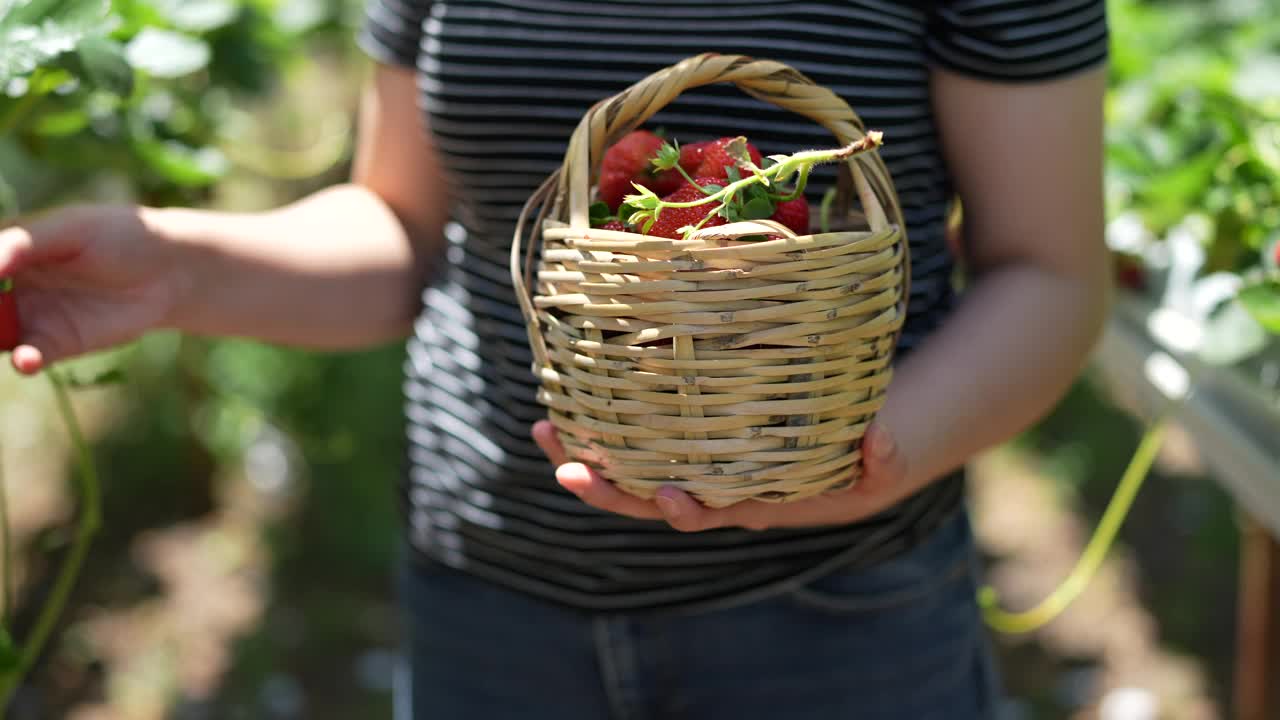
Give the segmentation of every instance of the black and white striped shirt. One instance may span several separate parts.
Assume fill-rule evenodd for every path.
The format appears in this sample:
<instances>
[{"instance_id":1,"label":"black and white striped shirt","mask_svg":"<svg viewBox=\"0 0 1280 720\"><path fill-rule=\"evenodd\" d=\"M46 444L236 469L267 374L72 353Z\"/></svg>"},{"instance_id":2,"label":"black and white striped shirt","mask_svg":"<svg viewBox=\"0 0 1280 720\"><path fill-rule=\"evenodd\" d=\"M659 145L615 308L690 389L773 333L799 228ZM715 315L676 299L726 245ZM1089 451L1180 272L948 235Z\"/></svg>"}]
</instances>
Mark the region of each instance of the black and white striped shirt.
<instances>
[{"instance_id":1,"label":"black and white striped shirt","mask_svg":"<svg viewBox=\"0 0 1280 720\"><path fill-rule=\"evenodd\" d=\"M445 267L424 292L424 309L408 348L405 385L409 453L403 500L410 541L420 555L556 601L588 609L625 610L705 606L751 599L842 565L875 562L901 552L962 506L963 473L946 478L881 516L846 527L757 532L729 529L684 535L658 522L633 520L595 510L560 488L528 431L546 413L536 402L524 321L514 299L507 261L514 222L530 193L562 163L567 140L586 108L662 67L705 51L779 59L844 97L870 128L884 131L882 154L893 176L907 220L913 271L909 311L900 351L905 354L944 320L954 301L950 279L954 262L944 242L944 220L951 189L932 114L928 82L931 65L1008 83L1043 80L1096 66L1108 53L1105 0L941 0L934 2L855 0L371 0L359 43L374 59L416 69L426 119L447 167L464 196L449 225ZM765 155L831 145L830 134L803 118L755 100L726 84L688 91L651 120L684 142L745 133ZM825 166L809 184L815 199L832 178Z\"/></svg>"}]
</instances>

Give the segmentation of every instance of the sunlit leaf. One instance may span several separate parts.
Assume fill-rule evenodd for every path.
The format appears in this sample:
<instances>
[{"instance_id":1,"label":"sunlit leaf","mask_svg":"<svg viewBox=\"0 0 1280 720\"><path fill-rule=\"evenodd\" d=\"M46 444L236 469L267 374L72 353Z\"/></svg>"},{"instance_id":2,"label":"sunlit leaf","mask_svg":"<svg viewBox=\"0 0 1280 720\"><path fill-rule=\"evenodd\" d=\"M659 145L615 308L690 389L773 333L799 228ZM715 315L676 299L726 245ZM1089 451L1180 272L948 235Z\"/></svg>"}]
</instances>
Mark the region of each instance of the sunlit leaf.
<instances>
[{"instance_id":1,"label":"sunlit leaf","mask_svg":"<svg viewBox=\"0 0 1280 720\"><path fill-rule=\"evenodd\" d=\"M240 11L239 3L228 0L165 0L161 2L154 2L157 8L175 28L192 33L205 33L224 27L234 21Z\"/></svg>"},{"instance_id":2,"label":"sunlit leaf","mask_svg":"<svg viewBox=\"0 0 1280 720\"><path fill-rule=\"evenodd\" d=\"M104 21L110 8L109 0L11 0L0 14L0 87L7 85L13 79L30 73L45 63L75 49L83 40L104 30Z\"/></svg>"},{"instance_id":3,"label":"sunlit leaf","mask_svg":"<svg viewBox=\"0 0 1280 720\"><path fill-rule=\"evenodd\" d=\"M206 68L211 58L210 47L201 39L169 30L149 27L137 34L126 46L125 55L130 64L151 76L162 78L176 78L192 74Z\"/></svg>"},{"instance_id":4,"label":"sunlit leaf","mask_svg":"<svg viewBox=\"0 0 1280 720\"><path fill-rule=\"evenodd\" d=\"M1267 332L1243 305L1243 301L1230 301L1221 310L1206 321L1203 343L1199 353L1200 359L1208 364L1219 365L1228 365L1236 363L1255 354L1267 345Z\"/></svg>"},{"instance_id":5,"label":"sunlit leaf","mask_svg":"<svg viewBox=\"0 0 1280 720\"><path fill-rule=\"evenodd\" d=\"M1280 281L1270 280L1243 288L1240 292L1238 297L1241 304L1255 320L1270 332L1280 334Z\"/></svg>"},{"instance_id":6,"label":"sunlit leaf","mask_svg":"<svg viewBox=\"0 0 1280 720\"><path fill-rule=\"evenodd\" d=\"M195 187L206 186L220 179L229 168L229 164L223 154L214 148L195 148L173 141L143 140L135 143L136 150L149 166L168 180L180 186Z\"/></svg>"}]
</instances>

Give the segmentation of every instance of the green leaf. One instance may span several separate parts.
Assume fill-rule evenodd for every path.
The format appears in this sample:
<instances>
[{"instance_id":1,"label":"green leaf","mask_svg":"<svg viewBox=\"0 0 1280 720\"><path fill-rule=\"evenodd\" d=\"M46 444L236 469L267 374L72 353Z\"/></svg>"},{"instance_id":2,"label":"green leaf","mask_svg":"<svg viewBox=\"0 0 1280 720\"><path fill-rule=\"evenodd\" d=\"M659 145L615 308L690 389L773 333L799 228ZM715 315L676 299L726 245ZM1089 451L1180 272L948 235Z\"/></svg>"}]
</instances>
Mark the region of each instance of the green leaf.
<instances>
[{"instance_id":1,"label":"green leaf","mask_svg":"<svg viewBox=\"0 0 1280 720\"><path fill-rule=\"evenodd\" d=\"M209 46L201 39L173 31L149 27L137 34L125 48L125 55L130 64L151 76L162 78L174 78L186 76L204 69L212 58Z\"/></svg>"},{"instance_id":2,"label":"green leaf","mask_svg":"<svg viewBox=\"0 0 1280 720\"><path fill-rule=\"evenodd\" d=\"M681 152L677 145L668 142L664 142L655 154L651 161L652 169L656 171L662 171L674 169L678 166Z\"/></svg>"},{"instance_id":3,"label":"green leaf","mask_svg":"<svg viewBox=\"0 0 1280 720\"><path fill-rule=\"evenodd\" d=\"M766 219L772 216L776 209L774 204L768 197L753 197L745 202L740 213L743 220L751 220Z\"/></svg>"},{"instance_id":4,"label":"green leaf","mask_svg":"<svg viewBox=\"0 0 1280 720\"><path fill-rule=\"evenodd\" d=\"M151 168L176 185L187 187L197 187L208 186L221 178L229 168L229 164L221 152L213 148L195 148L173 141L162 141L151 139L135 141L135 149Z\"/></svg>"},{"instance_id":5,"label":"green leaf","mask_svg":"<svg viewBox=\"0 0 1280 720\"><path fill-rule=\"evenodd\" d=\"M1257 353L1265 347L1267 340L1267 333L1251 315L1240 301L1232 301L1208 319L1205 325L1205 332L1203 345L1198 354L1202 361L1211 365L1232 365Z\"/></svg>"},{"instance_id":6,"label":"green leaf","mask_svg":"<svg viewBox=\"0 0 1280 720\"><path fill-rule=\"evenodd\" d=\"M154 4L175 28L195 34L207 33L231 24L237 17L240 11L239 4L230 0L165 0Z\"/></svg>"},{"instance_id":7,"label":"green leaf","mask_svg":"<svg viewBox=\"0 0 1280 720\"><path fill-rule=\"evenodd\" d=\"M76 49L75 55L83 72L83 76L97 88L121 97L129 97L133 92L135 76L133 70L125 56L123 46L112 39L101 37L88 37L83 40Z\"/></svg>"},{"instance_id":8,"label":"green leaf","mask_svg":"<svg viewBox=\"0 0 1280 720\"><path fill-rule=\"evenodd\" d=\"M21 651L14 641L6 628L0 625L0 676L8 675L13 673L21 666Z\"/></svg>"},{"instance_id":9,"label":"green leaf","mask_svg":"<svg viewBox=\"0 0 1280 720\"><path fill-rule=\"evenodd\" d=\"M10 0L0 13L0 88L16 78L27 75L49 61L74 50L85 38L105 31L105 20L110 9L109 0Z\"/></svg>"},{"instance_id":10,"label":"green leaf","mask_svg":"<svg viewBox=\"0 0 1280 720\"><path fill-rule=\"evenodd\" d=\"M77 107L40 115L31 122L30 129L35 133L43 137L65 137L79 132L87 127L89 123L89 115L82 109Z\"/></svg>"},{"instance_id":11,"label":"green leaf","mask_svg":"<svg viewBox=\"0 0 1280 720\"><path fill-rule=\"evenodd\" d=\"M607 203L600 201L595 201L589 207L589 222L592 227L602 225L614 219L614 216Z\"/></svg>"},{"instance_id":12,"label":"green leaf","mask_svg":"<svg viewBox=\"0 0 1280 720\"><path fill-rule=\"evenodd\" d=\"M276 7L274 18L275 22L286 32L297 34L305 33L319 26L329 18L330 9L324 0L282 0Z\"/></svg>"},{"instance_id":13,"label":"green leaf","mask_svg":"<svg viewBox=\"0 0 1280 720\"><path fill-rule=\"evenodd\" d=\"M1280 281L1270 280L1245 287L1238 294L1239 301L1256 321L1270 332L1280 334Z\"/></svg>"},{"instance_id":14,"label":"green leaf","mask_svg":"<svg viewBox=\"0 0 1280 720\"><path fill-rule=\"evenodd\" d=\"M39 26L52 22L69 27L89 28L103 20L110 10L110 0L10 0L0 15L0 27Z\"/></svg>"}]
</instances>

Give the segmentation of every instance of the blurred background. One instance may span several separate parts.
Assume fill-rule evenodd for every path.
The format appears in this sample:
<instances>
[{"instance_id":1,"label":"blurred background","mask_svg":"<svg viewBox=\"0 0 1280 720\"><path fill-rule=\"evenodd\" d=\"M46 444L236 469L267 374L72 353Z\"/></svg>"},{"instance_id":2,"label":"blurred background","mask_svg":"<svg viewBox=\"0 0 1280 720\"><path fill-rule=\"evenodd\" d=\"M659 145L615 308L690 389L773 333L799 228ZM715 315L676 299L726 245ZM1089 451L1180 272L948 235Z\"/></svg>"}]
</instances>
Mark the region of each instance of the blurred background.
<instances>
[{"instance_id":1,"label":"blurred background","mask_svg":"<svg viewBox=\"0 0 1280 720\"><path fill-rule=\"evenodd\" d=\"M1049 626L1026 636L997 636L1011 697L1008 718L1206 719L1244 716L1237 700L1258 684L1280 686L1260 634L1276 633L1277 608L1267 606L1280 572L1267 570L1280 520L1280 347L1280 295L1274 282L1280 211L1280 4L1272 0L1111 0L1113 62L1108 107L1108 240L1117 260L1118 305L1097 361L1055 411L1023 436L978 460L973 471L973 509L993 581L1012 606L1027 607L1056 587L1076 561L1166 390L1187 373L1197 391L1176 422L1103 570L1076 604ZM68 363L75 403L101 473L103 525L46 651L14 698L11 719L133 720L391 718L390 680L398 633L391 574L397 541L394 490L400 463L399 346L348 354L309 354L240 341L206 341L159 332L127 348ZM90 198L248 209L272 207L346 177L357 88L368 66L353 44L361 0L131 0L114 2L114 43L90 45L73 61L0 71L0 209L12 214ZM31 628L73 540L78 502L75 459L48 383L17 377L6 363L0 373L0 445L10 564L17 592L8 627L20 640Z\"/></svg>"}]
</instances>

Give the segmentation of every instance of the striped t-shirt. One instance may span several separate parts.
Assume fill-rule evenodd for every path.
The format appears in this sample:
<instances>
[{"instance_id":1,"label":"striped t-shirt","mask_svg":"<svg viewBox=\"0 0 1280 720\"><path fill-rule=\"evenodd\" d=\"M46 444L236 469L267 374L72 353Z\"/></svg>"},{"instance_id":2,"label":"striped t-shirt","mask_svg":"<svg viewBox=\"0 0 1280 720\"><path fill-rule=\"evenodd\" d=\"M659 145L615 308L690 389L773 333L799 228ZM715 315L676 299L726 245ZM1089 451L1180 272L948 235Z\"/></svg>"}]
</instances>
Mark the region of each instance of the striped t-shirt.
<instances>
[{"instance_id":1,"label":"striped t-shirt","mask_svg":"<svg viewBox=\"0 0 1280 720\"><path fill-rule=\"evenodd\" d=\"M588 106L685 57L708 51L780 60L842 96L870 128L884 131L882 154L897 187L905 215L912 262L909 308L899 352L905 355L945 319L953 304L952 259L944 240L945 215L952 192L932 113L928 80L931 65L1006 83L1043 80L1095 67L1108 53L1105 0L958 0L930 2L871 0L370 0L359 44L378 61L415 69L425 118L461 199L446 228L447 254L422 296L424 307L408 345L405 383L408 448L403 504L410 544L423 557L547 598L590 610L631 610L704 607L754 599L840 567L880 561L905 550L963 505L963 472L944 478L891 510L849 526L755 532L736 528L683 534L660 522L625 518L589 507L555 483L552 468L529 435L546 410L536 403L528 339L509 276L508 257L515 220L532 191L563 162L567 141ZM688 91L650 120L682 142L745 134L765 155L833 145L831 134L806 119L749 97L730 85ZM815 201L834 176L824 165L808 184Z\"/></svg>"}]
</instances>

